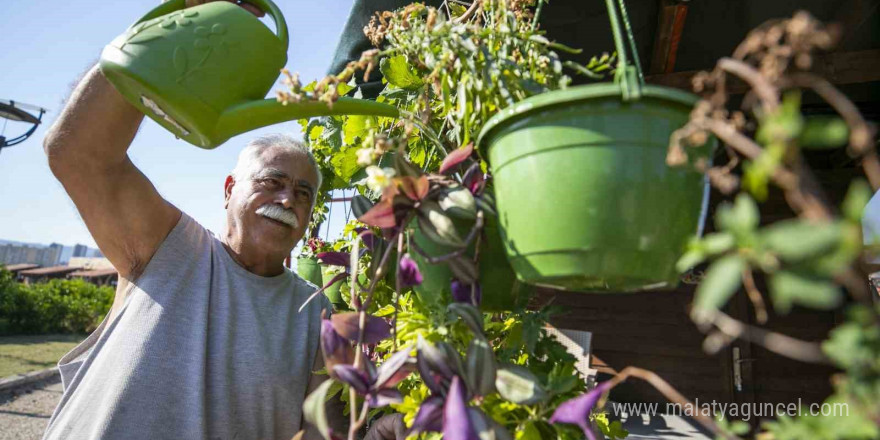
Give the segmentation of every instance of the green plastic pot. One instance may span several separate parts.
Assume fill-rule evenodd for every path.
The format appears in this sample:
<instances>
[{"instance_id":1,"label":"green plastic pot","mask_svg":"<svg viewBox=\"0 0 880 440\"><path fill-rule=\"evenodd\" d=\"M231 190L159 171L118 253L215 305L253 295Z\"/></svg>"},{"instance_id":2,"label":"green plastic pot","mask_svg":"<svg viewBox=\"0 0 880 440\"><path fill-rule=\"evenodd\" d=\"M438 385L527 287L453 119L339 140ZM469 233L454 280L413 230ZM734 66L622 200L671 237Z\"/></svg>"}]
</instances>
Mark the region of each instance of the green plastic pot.
<instances>
[{"instance_id":1,"label":"green plastic pot","mask_svg":"<svg viewBox=\"0 0 880 440\"><path fill-rule=\"evenodd\" d=\"M526 283L576 291L629 291L676 286L679 276L674 266L689 239L697 233L705 214L708 190L704 177L687 166L671 168L664 163L671 133L685 124L697 97L677 90L653 86L642 86L638 98L623 100L620 84L602 83L541 94L519 102L489 120L480 134L481 153L488 158L493 176L500 229L507 256L518 278ZM709 156L714 140L701 148L688 150L691 160Z\"/></svg>"},{"instance_id":2,"label":"green plastic pot","mask_svg":"<svg viewBox=\"0 0 880 440\"><path fill-rule=\"evenodd\" d=\"M302 257L297 259L297 265L296 272L301 278L315 285L319 288L323 286L323 280L321 268L316 258L308 258Z\"/></svg>"},{"instance_id":3,"label":"green plastic pot","mask_svg":"<svg viewBox=\"0 0 880 440\"><path fill-rule=\"evenodd\" d=\"M508 311L525 306L530 296L532 289L517 282L515 274L508 261L495 217L490 216L486 219L480 244L479 279L482 294L480 308L485 311ZM412 251L410 255L417 264L423 277L423 283L414 287L415 292L426 302L432 304L444 304L451 299L451 283L454 277L453 273L446 263L431 264L418 252ZM432 241L419 230L417 222L413 222L411 239L427 254L433 257L444 255L454 252L455 248L438 244ZM456 220L457 228L461 236L466 236L473 224ZM467 255L473 258L474 244L468 250Z\"/></svg>"},{"instance_id":4,"label":"green plastic pot","mask_svg":"<svg viewBox=\"0 0 880 440\"><path fill-rule=\"evenodd\" d=\"M340 281L324 290L324 294L334 306L337 310L340 307L348 307L342 298L341 287L344 283ZM332 266L321 266L323 279L328 282L340 272L340 268Z\"/></svg>"}]
</instances>

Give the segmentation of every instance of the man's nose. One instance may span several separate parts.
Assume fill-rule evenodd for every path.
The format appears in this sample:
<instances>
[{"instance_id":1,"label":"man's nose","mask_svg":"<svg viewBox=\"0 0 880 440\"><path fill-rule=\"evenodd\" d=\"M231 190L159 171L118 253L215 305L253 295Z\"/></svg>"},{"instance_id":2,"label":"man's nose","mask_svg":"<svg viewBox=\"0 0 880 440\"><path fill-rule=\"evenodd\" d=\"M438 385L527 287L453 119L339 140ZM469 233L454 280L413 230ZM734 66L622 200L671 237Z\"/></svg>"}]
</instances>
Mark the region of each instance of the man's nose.
<instances>
[{"instance_id":1,"label":"man's nose","mask_svg":"<svg viewBox=\"0 0 880 440\"><path fill-rule=\"evenodd\" d=\"M286 209L292 209L293 205L293 199L292 194L285 192L278 201L279 204Z\"/></svg>"},{"instance_id":2,"label":"man's nose","mask_svg":"<svg viewBox=\"0 0 880 440\"><path fill-rule=\"evenodd\" d=\"M286 209L292 209L295 199L294 188L284 188L280 193L279 197L276 202L283 206Z\"/></svg>"}]
</instances>

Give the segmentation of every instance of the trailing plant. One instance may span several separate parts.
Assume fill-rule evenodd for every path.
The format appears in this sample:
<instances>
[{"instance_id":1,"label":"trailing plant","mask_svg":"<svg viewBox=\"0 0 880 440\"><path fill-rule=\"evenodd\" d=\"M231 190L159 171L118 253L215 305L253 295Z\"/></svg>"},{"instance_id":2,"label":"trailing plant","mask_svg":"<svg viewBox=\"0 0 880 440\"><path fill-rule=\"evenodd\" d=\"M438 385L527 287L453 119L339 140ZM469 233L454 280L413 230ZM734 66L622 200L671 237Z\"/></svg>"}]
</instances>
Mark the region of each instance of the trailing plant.
<instances>
[{"instance_id":1,"label":"trailing plant","mask_svg":"<svg viewBox=\"0 0 880 440\"><path fill-rule=\"evenodd\" d=\"M365 31L374 42L388 44L367 53L339 75L302 87L295 76L288 76L289 91L279 93L281 102L303 99L332 99L346 91L356 68L380 68L388 85L377 100L397 105L403 118L395 119L364 116L340 116L301 121L305 136L325 175L325 191L354 186L353 211L360 221L346 226L353 239L349 248L317 256L324 261L349 266L335 281L347 283L349 312L336 313L324 321L321 350L331 379L306 399L305 416L327 438L346 435L330 431L322 403L341 390L350 418L349 438L378 411L401 411L412 434L431 436L442 430L451 438L490 433L496 437L540 438L556 432L566 438L578 438L579 429L547 423L556 408L585 391L586 382L575 369L575 358L544 330L550 311L518 311L492 315L479 312L481 289L478 278L479 253L466 253L467 247L479 247L484 222L495 213L485 164L473 152L473 140L485 121L506 106L532 95L564 87L571 81L561 70L566 63L576 72L598 77L610 68L608 55L584 67L562 62L554 50L573 50L546 40L537 26L528 2L479 1L467 11L452 3L439 10L415 4L398 11L379 14ZM437 303L415 295L410 289L422 282L422 275L411 253L420 253L431 264L448 264L456 278L450 280L453 297ZM447 255L428 255L410 239L416 229L434 242L457 250ZM594 423L613 436L624 435L619 425L599 416ZM593 427L579 423L591 437Z\"/></svg>"},{"instance_id":2,"label":"trailing plant","mask_svg":"<svg viewBox=\"0 0 880 440\"><path fill-rule=\"evenodd\" d=\"M377 46L339 74L303 87L293 75L279 100L321 99L331 104L338 95L353 91L353 74L379 68L388 84L377 100L397 105L400 119L363 116L341 116L302 121L304 134L326 176L324 191L352 187L358 192L351 204L359 221L347 225L351 246L331 258L348 269L339 276L346 281L348 311L324 319L320 346L330 378L305 400L304 415L327 438L354 438L356 432L380 412L402 412L410 435L456 439L567 438L623 437L627 434L597 411L610 390L632 376L647 381L671 400L684 405L688 400L656 374L633 366L588 391L571 355L544 329L552 309L486 314L479 310L483 289L478 274L483 226L494 214L490 168L474 151L473 139L491 115L529 96L566 87L570 81L563 68L598 79L612 70L613 55L596 58L584 67L560 61L555 50L574 50L548 41L536 25L542 2L489 0L474 2L467 10L450 1L438 10L418 4L377 15L364 31ZM823 201L800 153L803 148L835 147L848 141L851 153L860 156L873 189L880 187L880 177L872 131L851 104L829 84L807 73L813 48L829 48L834 36L805 14L754 30L731 58L722 58L715 70L695 77L696 92L704 94L688 124L672 136L668 159L669 166L694 166L724 193L740 192L734 203L720 207L715 218L718 232L696 239L678 264L682 272L704 261L711 262L694 300L691 317L708 335L704 348L712 354L739 337L798 360L833 363L846 372L835 381L836 392L829 400L849 403L851 417L782 418L764 425L761 438L877 438L880 402L880 315L856 263L861 252L860 215L870 193L866 183L854 183L838 217ZM768 274L771 305L782 314L795 305L826 309L844 304L843 285L852 301L850 318L821 346L748 326L719 311L742 286L754 304L759 323L767 320L764 294L755 288L754 272ZM418 253L431 264L447 264L452 271L451 297L429 302L411 290L424 280L413 255ZM760 227L757 200L764 200L770 183L780 187L799 218ZM800 113L799 88L812 89L840 113L842 119L810 119ZM724 141L728 162L687 161L689 146L703 145L709 135ZM335 432L329 427L323 402L338 393L347 404L349 433ZM699 415L695 418L722 439L746 434L748 426ZM727 78L733 74L751 86L742 110L728 111ZM415 231L456 251L432 256L413 243ZM742 180L731 172L741 164Z\"/></svg>"}]
</instances>

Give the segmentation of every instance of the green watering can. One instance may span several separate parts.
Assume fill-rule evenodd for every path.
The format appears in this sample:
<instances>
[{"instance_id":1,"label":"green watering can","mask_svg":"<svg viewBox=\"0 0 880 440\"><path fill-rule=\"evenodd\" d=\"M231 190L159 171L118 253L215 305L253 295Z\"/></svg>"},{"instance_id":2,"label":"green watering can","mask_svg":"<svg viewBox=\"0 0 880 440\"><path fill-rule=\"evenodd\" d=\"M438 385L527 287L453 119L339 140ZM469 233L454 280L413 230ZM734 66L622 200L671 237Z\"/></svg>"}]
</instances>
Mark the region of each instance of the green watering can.
<instances>
[{"instance_id":1,"label":"green watering can","mask_svg":"<svg viewBox=\"0 0 880 440\"><path fill-rule=\"evenodd\" d=\"M285 121L316 116L355 114L396 117L398 113L395 107L366 100L341 98L331 107L322 102L307 102L282 104L275 99L264 99L287 61L288 33L285 21L278 7L269 0L248 0L271 16L276 24L277 34L272 33L257 17L232 3L220 1L185 9L185 0L171 0L156 7L109 44L102 52L100 67L104 75L125 98L142 112L179 137L194 145L208 149L216 147L235 135L261 127Z\"/></svg>"}]
</instances>

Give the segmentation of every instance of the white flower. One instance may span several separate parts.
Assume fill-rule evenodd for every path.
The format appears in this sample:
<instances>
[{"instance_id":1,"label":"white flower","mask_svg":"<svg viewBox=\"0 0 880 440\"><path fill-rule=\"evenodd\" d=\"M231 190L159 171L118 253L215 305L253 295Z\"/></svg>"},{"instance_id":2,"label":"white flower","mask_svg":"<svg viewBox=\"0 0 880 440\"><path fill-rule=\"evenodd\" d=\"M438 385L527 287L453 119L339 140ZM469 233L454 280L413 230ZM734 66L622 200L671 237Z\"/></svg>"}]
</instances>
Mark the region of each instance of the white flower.
<instances>
[{"instance_id":1,"label":"white flower","mask_svg":"<svg viewBox=\"0 0 880 440\"><path fill-rule=\"evenodd\" d=\"M377 166L371 165L366 168L367 176L366 183L369 188L374 191L379 192L383 191L386 187L390 185L392 177L396 174L395 170L391 168L380 168Z\"/></svg>"},{"instance_id":2,"label":"white flower","mask_svg":"<svg viewBox=\"0 0 880 440\"><path fill-rule=\"evenodd\" d=\"M374 152L374 148L361 148L356 152L357 158L357 165L364 167L371 165L373 162Z\"/></svg>"}]
</instances>

